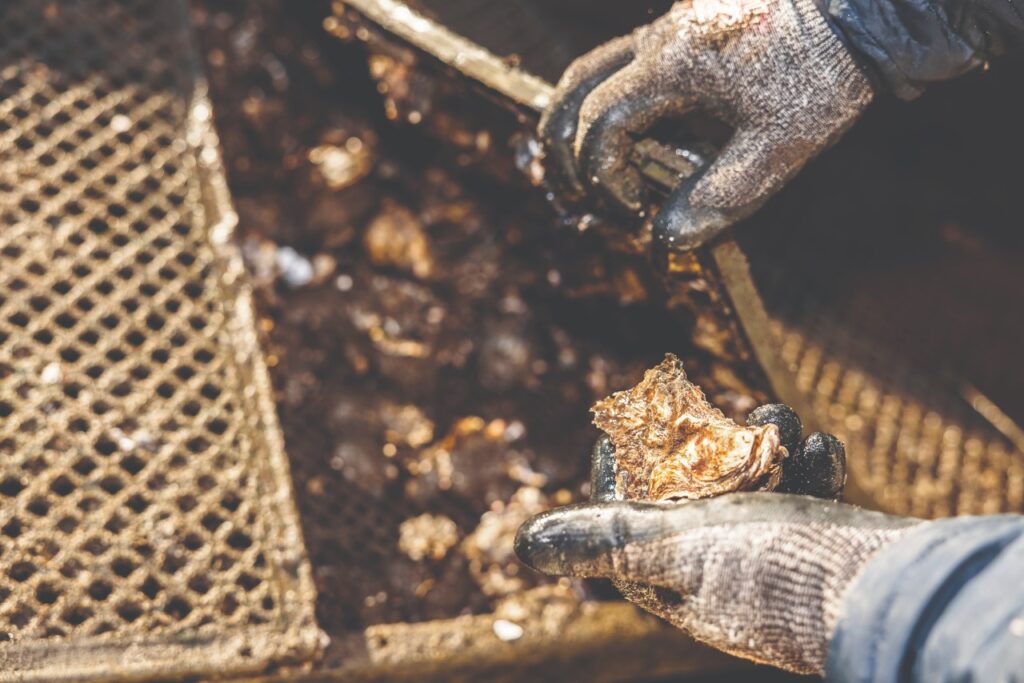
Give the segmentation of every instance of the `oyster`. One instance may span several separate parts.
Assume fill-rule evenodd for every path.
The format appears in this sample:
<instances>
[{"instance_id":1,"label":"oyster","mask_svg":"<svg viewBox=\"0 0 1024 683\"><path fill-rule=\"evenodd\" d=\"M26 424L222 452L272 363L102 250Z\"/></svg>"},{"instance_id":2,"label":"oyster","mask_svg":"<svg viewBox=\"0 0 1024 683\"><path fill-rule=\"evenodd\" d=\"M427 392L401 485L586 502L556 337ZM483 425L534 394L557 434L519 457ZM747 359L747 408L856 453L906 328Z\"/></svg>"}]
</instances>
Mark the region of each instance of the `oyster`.
<instances>
[{"instance_id":1,"label":"oyster","mask_svg":"<svg viewBox=\"0 0 1024 683\"><path fill-rule=\"evenodd\" d=\"M668 354L663 362L646 372L642 381L633 388L616 393L596 403L592 409L595 425L606 433L615 447L616 477L616 497L631 500L660 500L706 498L736 491L773 490L781 480L781 465L789 451L781 444L778 427L773 424L742 427L726 417L709 403L700 388L688 381L683 365L678 357Z\"/></svg>"}]
</instances>

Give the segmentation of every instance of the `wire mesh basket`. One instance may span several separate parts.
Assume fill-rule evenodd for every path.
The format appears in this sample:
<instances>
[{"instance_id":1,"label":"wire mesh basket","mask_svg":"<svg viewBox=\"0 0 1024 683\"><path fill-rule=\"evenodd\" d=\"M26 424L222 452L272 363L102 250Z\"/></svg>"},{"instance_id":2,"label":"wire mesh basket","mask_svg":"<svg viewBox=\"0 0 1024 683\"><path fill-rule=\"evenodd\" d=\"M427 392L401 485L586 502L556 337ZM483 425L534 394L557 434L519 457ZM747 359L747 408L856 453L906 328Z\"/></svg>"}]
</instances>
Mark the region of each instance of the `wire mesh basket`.
<instances>
[{"instance_id":1,"label":"wire mesh basket","mask_svg":"<svg viewBox=\"0 0 1024 683\"><path fill-rule=\"evenodd\" d=\"M0 679L40 681L196 675L261 670L272 662L306 660L320 642L312 612L314 595L291 494L288 472L240 259L229 241L235 219L227 198L205 90L190 41L184 2L7 3L0 12L0 419Z\"/></svg>"}]
</instances>

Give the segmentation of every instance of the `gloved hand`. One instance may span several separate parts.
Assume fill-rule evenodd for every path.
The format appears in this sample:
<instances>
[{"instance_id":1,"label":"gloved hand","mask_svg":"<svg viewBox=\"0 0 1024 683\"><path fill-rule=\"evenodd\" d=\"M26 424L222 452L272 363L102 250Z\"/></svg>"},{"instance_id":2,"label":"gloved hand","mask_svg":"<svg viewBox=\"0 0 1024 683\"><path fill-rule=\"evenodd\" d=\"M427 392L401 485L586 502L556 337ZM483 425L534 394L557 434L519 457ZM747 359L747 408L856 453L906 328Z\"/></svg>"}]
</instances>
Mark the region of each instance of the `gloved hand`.
<instances>
[{"instance_id":1,"label":"gloved hand","mask_svg":"<svg viewBox=\"0 0 1024 683\"><path fill-rule=\"evenodd\" d=\"M738 493L716 498L676 504L650 504L614 502L577 505L546 512L527 521L518 532L514 548L521 561L546 574L612 578L626 597L704 642L731 654L801 673L821 673L847 589L872 557L922 521L890 516L816 498L774 493Z\"/></svg>"},{"instance_id":2,"label":"gloved hand","mask_svg":"<svg viewBox=\"0 0 1024 683\"><path fill-rule=\"evenodd\" d=\"M669 198L654 221L654 235L677 248L693 248L757 209L809 160L843 134L873 98L872 88L845 45L825 20L814 0L683 0L652 24L605 44L571 64L557 86L555 98L539 124L549 185L567 200L580 200L591 188L613 206L634 214L641 213L647 204L639 172L629 164L632 141L659 120L699 109L733 126L734 135L713 164L684 183Z\"/></svg>"}]
</instances>

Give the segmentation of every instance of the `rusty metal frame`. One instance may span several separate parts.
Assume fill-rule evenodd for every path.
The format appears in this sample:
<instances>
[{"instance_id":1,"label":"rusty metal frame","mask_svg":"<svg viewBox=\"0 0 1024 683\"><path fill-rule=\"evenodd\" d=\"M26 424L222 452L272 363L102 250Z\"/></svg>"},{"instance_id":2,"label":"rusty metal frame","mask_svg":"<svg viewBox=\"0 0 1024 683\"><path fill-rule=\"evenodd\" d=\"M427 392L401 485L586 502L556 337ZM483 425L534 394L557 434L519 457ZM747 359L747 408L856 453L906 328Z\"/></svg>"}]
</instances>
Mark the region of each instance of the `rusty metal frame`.
<instances>
[{"instance_id":1,"label":"rusty metal frame","mask_svg":"<svg viewBox=\"0 0 1024 683\"><path fill-rule=\"evenodd\" d=\"M0 681L143 680L249 674L282 663L306 662L316 657L323 641L314 616L316 593L305 549L269 377L260 351L250 289L239 249L231 239L237 220L225 182L207 90L189 33L187 3L176 0L143 8L137 23L125 29L103 14L99 2L53 8L52 24L32 23L37 16L16 15L23 5L11 4L11 26L27 25L28 40L5 43L3 80L10 87L3 101L7 140L39 129L32 154L9 142L0 154L0 204L9 217L4 242L21 239L33 259L53 261L45 267L24 268L19 249L5 250L0 269L6 277L0 301L8 304L33 295L47 298L50 314L87 292L96 315L121 310L112 292L134 291L168 259L173 246L189 257L190 273L161 278L164 282L189 278L219 306L212 329L234 374L225 391L237 392L240 441L211 444L204 452L241 454L226 462L245 475L254 516L221 521L222 528L248 532L267 569L260 579L274 602L255 620L227 622L211 599L236 581L217 573L200 593L211 598L186 604L195 622L166 619L156 628L144 617L160 613L171 590L167 576L191 566L195 576L210 577L209 564L188 560L162 574L161 562L195 526L173 501L200 490L190 477L169 478L161 498L138 474L158 462L156 451L131 441L119 449L144 463L118 479L117 494L146 491L145 508L123 515L114 532L106 528L104 512L93 506L72 530L58 534L46 523L77 503L52 501L34 523L3 539L6 568L18 558L51 583L52 599L42 601L34 585L5 571L5 613L1 620ZM71 438L55 407L44 412L29 395L49 396L52 406L77 376L75 366L58 364L56 349L30 345L28 332L4 337L0 366L14 359L0 375L0 393L18 395L20 411L0 418L6 438L28 420L49 430L51 447L32 443L21 451L32 457L49 447L51 456L34 472L26 492L73 473L73 461L96 454L91 438ZM117 202L137 206L166 192L166 177L154 169L165 163L185 180L178 204L147 228L149 244L162 240L151 262L122 256L131 251L128 222L138 218ZM110 401L108 420L133 419L143 411L155 422L181 418L169 401L129 387L122 396L93 380L87 395ZM112 35L133 47L145 26L162 36L166 70L141 69L133 76L110 68L124 59L109 43ZM102 534L145 542L150 549L126 574L110 574L109 559L120 546L96 540L102 552L86 550L86 541ZM132 618L117 614L118 590L137 592L127 576L154 575L160 600L151 596ZM87 277L66 264L85 253L104 254L87 273L117 284L94 294ZM60 627L34 628L11 615L13 609L35 612L37 622L53 624L65 610L78 609L89 615ZM50 207L30 199L47 181L48 172L78 211L56 202ZM109 217L92 246L76 231L94 215ZM69 42L89 26L62 32L84 14L100 26L89 41ZM86 171L80 161L102 144L111 151ZM141 178L160 179L136 200L127 192ZM5 450L4 476L20 476L18 457ZM82 595L97 580L117 584L101 597ZM92 497L101 486L83 477L73 489ZM115 137L112 112L132 134L131 143ZM20 511L20 502L8 495L3 502L5 521ZM157 311L154 299L140 293L139 317ZM36 366L62 368L56 380L43 382ZM76 282L70 293L49 288L54 277ZM193 455L188 468L214 462L217 455ZM177 220L190 237L175 241L169 226ZM34 48L49 41L48 50L61 56L49 62ZM107 491L109 509L125 510L123 501ZM103 332L93 344L120 339L122 332ZM27 201L35 210L19 216L9 211ZM114 270L130 262L129 275L117 281ZM14 288L8 283L21 272L32 272ZM78 567L73 575L60 572L63 561ZM219 409L209 409L201 420L223 417ZM63 141L71 130L80 136L72 146ZM41 315L33 324L58 327ZM227 490L211 477L210 490ZM59 229L47 224L54 216L62 220ZM77 59L79 71L61 69ZM78 329L61 343L73 345ZM170 318L184 312L160 308ZM199 543L213 549L213 536ZM77 500L66 490L60 501ZM240 570L255 567L239 559Z\"/></svg>"}]
</instances>

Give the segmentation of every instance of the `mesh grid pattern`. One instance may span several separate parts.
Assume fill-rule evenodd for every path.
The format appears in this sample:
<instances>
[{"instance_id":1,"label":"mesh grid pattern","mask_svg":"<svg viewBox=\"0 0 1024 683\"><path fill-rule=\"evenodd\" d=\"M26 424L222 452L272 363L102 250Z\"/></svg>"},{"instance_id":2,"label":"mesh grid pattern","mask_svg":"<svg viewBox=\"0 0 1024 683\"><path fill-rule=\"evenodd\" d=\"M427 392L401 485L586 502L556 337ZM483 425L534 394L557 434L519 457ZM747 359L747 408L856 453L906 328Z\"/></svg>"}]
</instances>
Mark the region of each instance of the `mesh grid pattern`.
<instances>
[{"instance_id":1,"label":"mesh grid pattern","mask_svg":"<svg viewBox=\"0 0 1024 683\"><path fill-rule=\"evenodd\" d=\"M197 75L181 2L6 3L0 14L0 393L0 641L0 663L48 678L57 662L84 673L105 648L84 643L190 643L191 658L167 646L149 660L125 663L125 674L254 667L287 653L308 652L313 636L312 599L282 453L238 260L225 244L231 223L201 83ZM80 655L52 656L63 648Z\"/></svg>"},{"instance_id":2,"label":"mesh grid pattern","mask_svg":"<svg viewBox=\"0 0 1024 683\"><path fill-rule=\"evenodd\" d=\"M760 290L772 317L781 359L817 419L817 428L833 432L847 443L849 478L847 496L851 501L899 514L928 518L1024 511L1024 440L1012 415L1019 409L1010 390L1020 379L1019 367L1005 351L1024 331L1012 308L1002 309L1003 297L989 281L1010 278L1006 292L1017 291L1021 276L1006 264L1006 255L986 251L947 258L934 233L921 233L921 252L934 254L908 270L920 285L909 294L897 286L886 302L873 282L890 272L884 251L857 250L855 237L844 240L834 233L802 235L791 241L755 241L749 252L758 256ZM937 315L958 323L943 339L938 325L924 326L923 318ZM985 283L977 288L991 293L982 300L965 283ZM933 294L940 305L927 300Z\"/></svg>"},{"instance_id":3,"label":"mesh grid pattern","mask_svg":"<svg viewBox=\"0 0 1024 683\"><path fill-rule=\"evenodd\" d=\"M754 279L776 327L776 345L806 403L813 404L818 428L835 432L848 442L849 497L861 503L900 513L927 517L1024 511L1024 368L1019 359L1024 343L1024 312L1017 299L1024 286L1024 246L1018 224L1019 190L1014 183L1023 142L1011 134L1021 99L1018 63L1010 62L989 72L965 76L910 105L880 101L834 149L813 162L737 234L750 260Z\"/></svg>"},{"instance_id":4,"label":"mesh grid pattern","mask_svg":"<svg viewBox=\"0 0 1024 683\"><path fill-rule=\"evenodd\" d=\"M989 514L1024 511L1024 460L1000 434L982 424L965 402L957 400L950 390L910 371L870 346L852 340L844 325L828 318L809 321L806 329L778 323L776 327L783 359L794 374L797 389L807 395L823 427L839 435L848 445L850 478L865 503L900 514L931 518L967 514Z\"/></svg>"}]
</instances>

